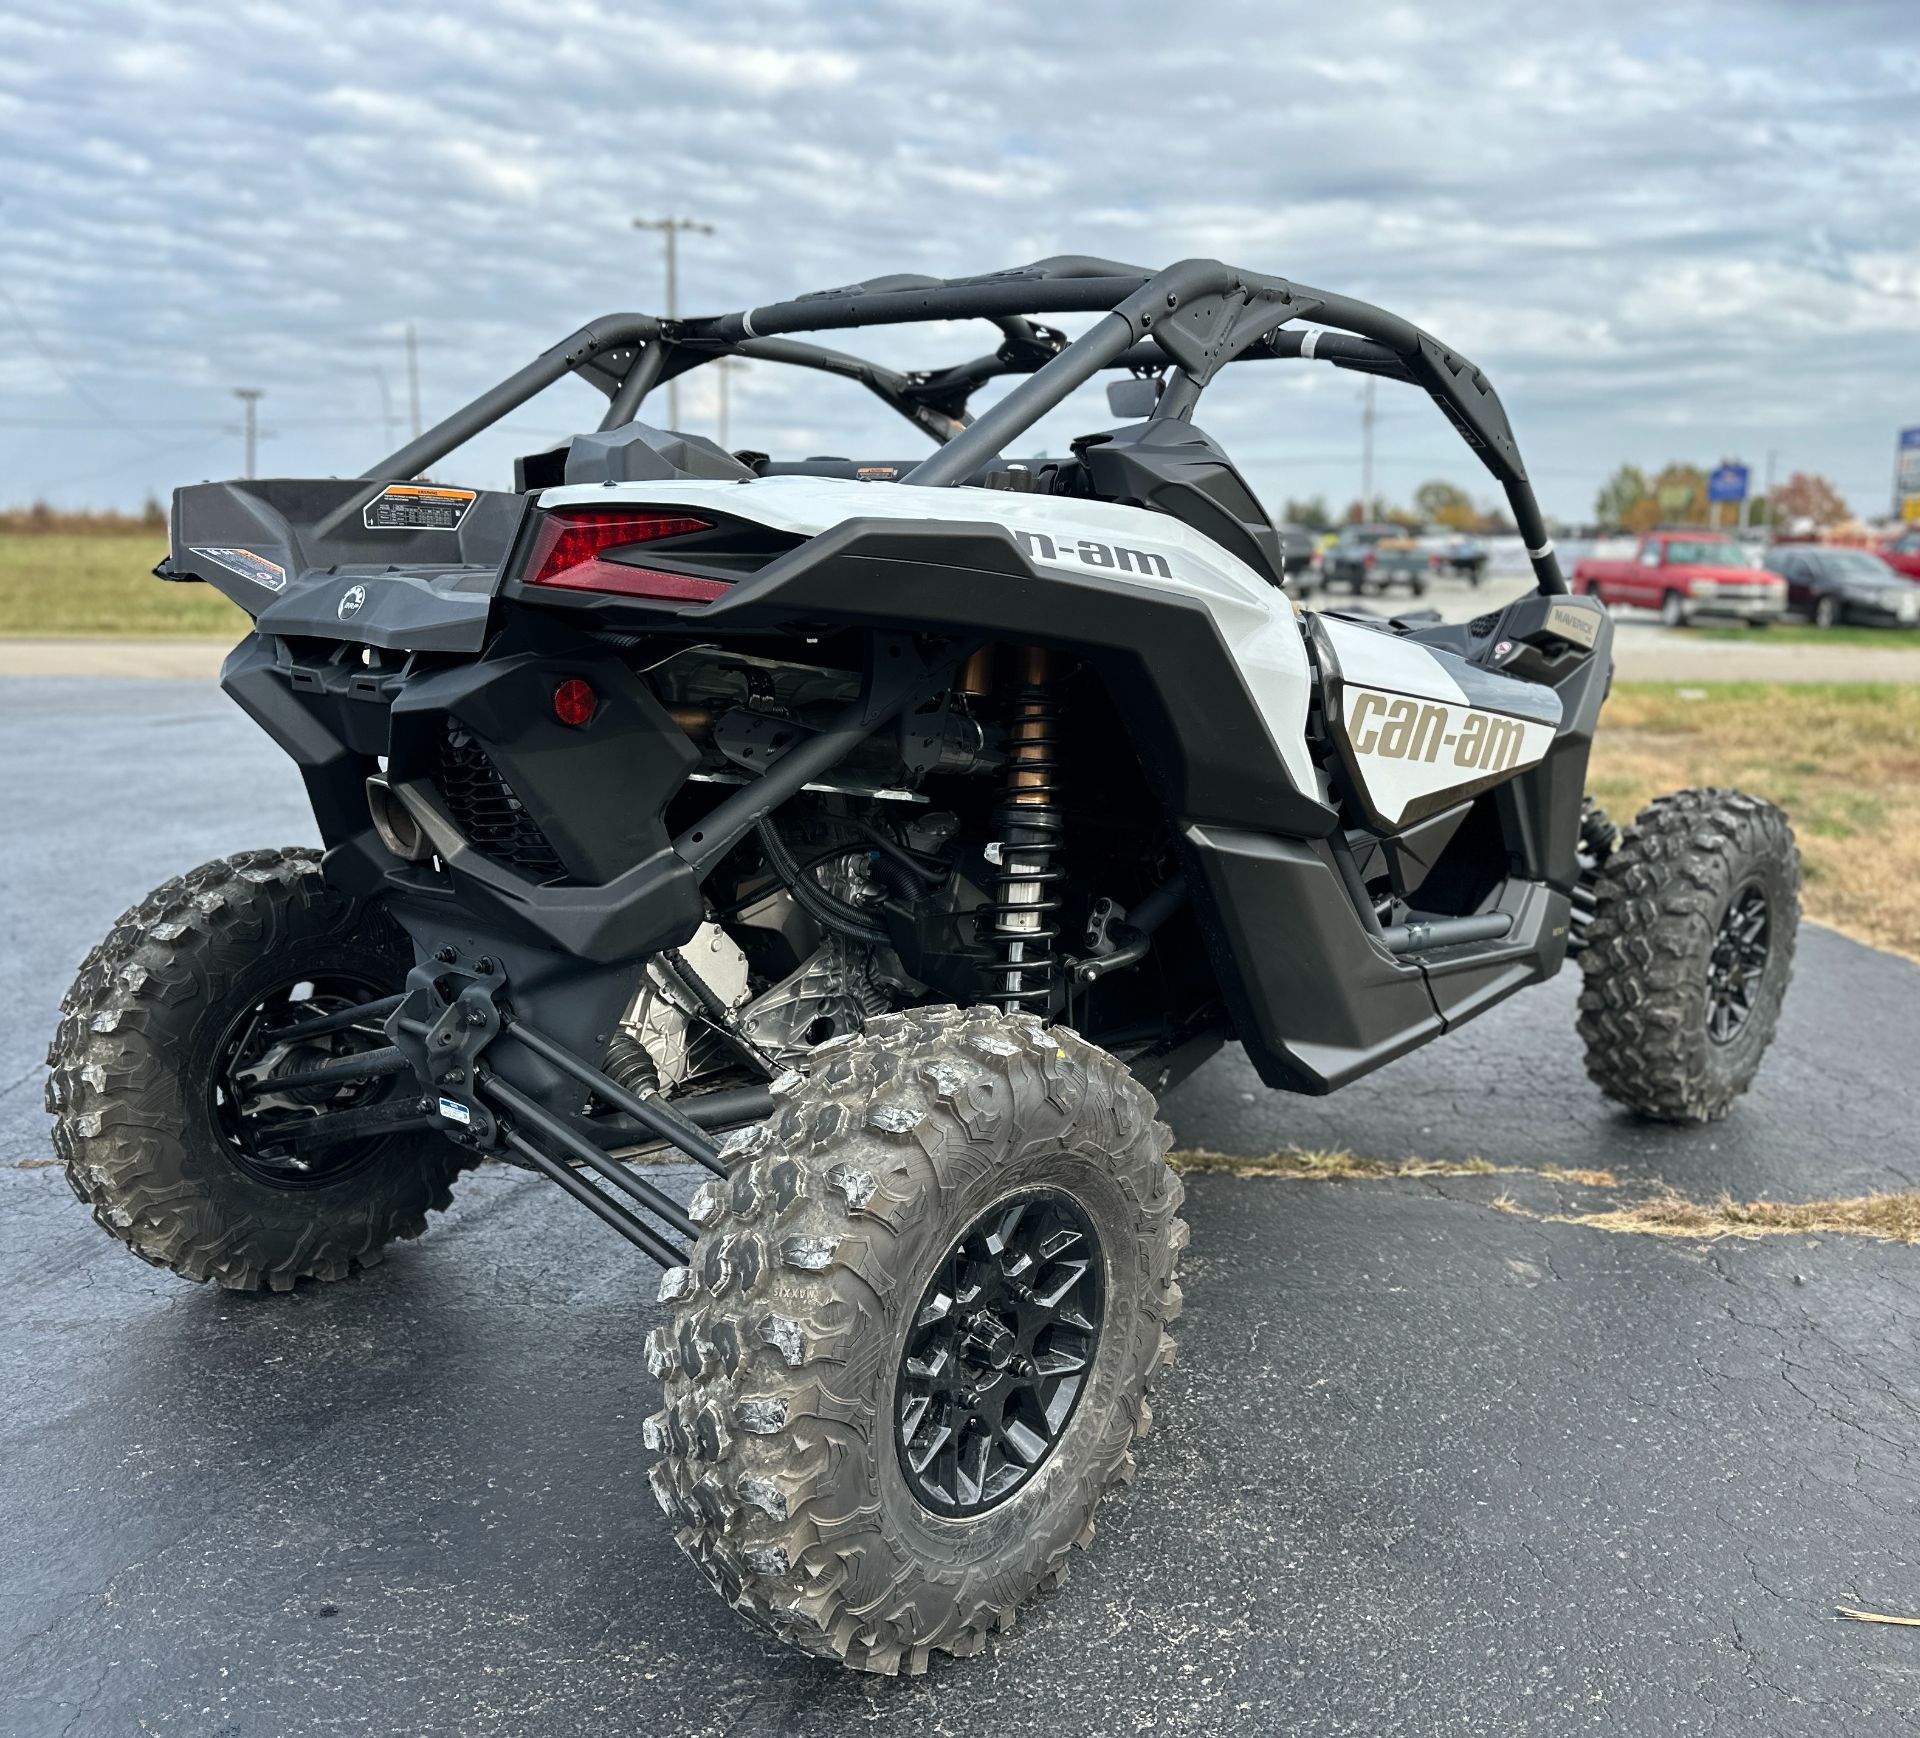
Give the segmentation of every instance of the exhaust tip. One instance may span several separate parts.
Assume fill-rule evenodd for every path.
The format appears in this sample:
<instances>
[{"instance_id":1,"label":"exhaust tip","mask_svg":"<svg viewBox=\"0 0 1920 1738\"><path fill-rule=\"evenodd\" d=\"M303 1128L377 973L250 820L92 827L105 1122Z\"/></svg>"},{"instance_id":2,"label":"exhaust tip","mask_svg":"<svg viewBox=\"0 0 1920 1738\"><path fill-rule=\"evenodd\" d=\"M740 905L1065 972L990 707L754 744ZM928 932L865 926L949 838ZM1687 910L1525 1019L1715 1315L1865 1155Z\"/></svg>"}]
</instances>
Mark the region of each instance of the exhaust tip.
<instances>
[{"instance_id":1,"label":"exhaust tip","mask_svg":"<svg viewBox=\"0 0 1920 1738\"><path fill-rule=\"evenodd\" d=\"M425 861L432 853L432 847L418 821L393 789L385 775L374 774L365 781L371 820L382 843L392 855L409 862Z\"/></svg>"}]
</instances>

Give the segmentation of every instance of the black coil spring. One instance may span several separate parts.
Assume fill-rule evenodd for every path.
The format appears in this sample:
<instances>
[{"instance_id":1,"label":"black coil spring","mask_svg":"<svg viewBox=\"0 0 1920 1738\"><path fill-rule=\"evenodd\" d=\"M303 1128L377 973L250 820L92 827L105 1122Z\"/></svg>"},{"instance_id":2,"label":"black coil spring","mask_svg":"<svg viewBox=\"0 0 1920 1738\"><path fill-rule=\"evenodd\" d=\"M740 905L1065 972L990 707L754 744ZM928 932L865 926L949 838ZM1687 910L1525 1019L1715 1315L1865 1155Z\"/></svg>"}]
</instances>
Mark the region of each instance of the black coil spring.
<instances>
[{"instance_id":1,"label":"black coil spring","mask_svg":"<svg viewBox=\"0 0 1920 1738\"><path fill-rule=\"evenodd\" d=\"M998 952L991 998L1007 1011L1048 1011L1052 981L1051 947L1059 932L1050 919L1063 903L1053 892L1065 876L1058 864L1058 843L1065 829L1059 807L1057 708L1047 689L1031 684L1020 690L1014 714L1007 784L993 820L1003 848L994 901L977 909L980 925Z\"/></svg>"}]
</instances>

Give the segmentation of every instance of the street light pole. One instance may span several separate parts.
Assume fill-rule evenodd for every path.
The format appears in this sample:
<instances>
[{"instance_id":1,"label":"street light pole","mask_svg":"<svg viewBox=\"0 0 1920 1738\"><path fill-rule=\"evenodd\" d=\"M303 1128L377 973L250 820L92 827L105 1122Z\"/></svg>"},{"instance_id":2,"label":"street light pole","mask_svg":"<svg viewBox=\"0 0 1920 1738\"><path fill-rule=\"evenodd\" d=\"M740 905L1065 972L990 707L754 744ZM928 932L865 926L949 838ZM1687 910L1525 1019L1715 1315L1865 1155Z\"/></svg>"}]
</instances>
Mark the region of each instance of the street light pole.
<instances>
[{"instance_id":1,"label":"street light pole","mask_svg":"<svg viewBox=\"0 0 1920 1738\"><path fill-rule=\"evenodd\" d=\"M1363 470L1362 513L1363 521L1373 517L1373 454L1375 414L1375 381L1370 375L1364 383L1363 398Z\"/></svg>"},{"instance_id":2,"label":"street light pole","mask_svg":"<svg viewBox=\"0 0 1920 1738\"><path fill-rule=\"evenodd\" d=\"M412 439L418 440L422 431L417 332L415 326L411 322L406 326L405 341Z\"/></svg>"},{"instance_id":3,"label":"street light pole","mask_svg":"<svg viewBox=\"0 0 1920 1738\"><path fill-rule=\"evenodd\" d=\"M677 319L677 235L682 232L711 235L715 232L712 225L688 218L668 217L651 219L634 217L631 224L636 230L655 231L663 236L665 247L666 298L665 315L669 323ZM669 424L676 430L679 426L678 377L668 381Z\"/></svg>"},{"instance_id":4,"label":"street light pole","mask_svg":"<svg viewBox=\"0 0 1920 1738\"><path fill-rule=\"evenodd\" d=\"M731 357L719 357L712 365L718 373L718 444L729 451L730 411L730 378L734 371L745 368L744 361Z\"/></svg>"},{"instance_id":5,"label":"street light pole","mask_svg":"<svg viewBox=\"0 0 1920 1738\"><path fill-rule=\"evenodd\" d=\"M263 395L262 389L235 388L232 394L244 404L244 477L252 480L256 474L257 432L257 403Z\"/></svg>"}]
</instances>

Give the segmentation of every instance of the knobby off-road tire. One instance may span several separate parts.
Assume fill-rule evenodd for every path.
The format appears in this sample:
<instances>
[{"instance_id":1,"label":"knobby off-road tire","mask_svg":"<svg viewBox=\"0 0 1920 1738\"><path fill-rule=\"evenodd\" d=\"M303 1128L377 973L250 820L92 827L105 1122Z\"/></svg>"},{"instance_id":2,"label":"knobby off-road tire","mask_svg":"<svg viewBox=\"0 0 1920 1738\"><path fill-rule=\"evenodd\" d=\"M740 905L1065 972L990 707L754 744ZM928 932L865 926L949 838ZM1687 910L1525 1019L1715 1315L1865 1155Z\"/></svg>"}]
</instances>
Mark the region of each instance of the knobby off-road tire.
<instances>
[{"instance_id":1,"label":"knobby off-road tire","mask_svg":"<svg viewBox=\"0 0 1920 1738\"><path fill-rule=\"evenodd\" d=\"M164 884L127 912L85 960L65 999L48 1059L47 1107L56 1118L52 1137L70 1184L101 1226L148 1261L190 1278L237 1290L287 1290L302 1278L333 1279L375 1264L390 1241L422 1233L428 1213L450 1204L452 1180L472 1160L435 1133L402 1132L371 1142L364 1157L317 1181L266 1182L239 1163L219 1131L211 1093L218 1049L233 1020L273 987L304 977L353 977L386 992L400 989L413 957L405 936L385 913L325 886L315 851L296 848L248 852L207 864Z\"/></svg>"},{"instance_id":2,"label":"knobby off-road tire","mask_svg":"<svg viewBox=\"0 0 1920 1738\"><path fill-rule=\"evenodd\" d=\"M1715 788L1684 791L1657 798L1620 837L1598 878L1596 908L1581 958L1584 980L1578 1014L1588 1073L1607 1095L1650 1118L1683 1124L1721 1119L1750 1084L1773 1035L1791 972L1799 915L1799 861L1791 827L1778 807L1739 791ZM1745 981L1746 1010L1730 1034L1715 1035L1715 979ZM1764 907L1764 949L1743 952L1731 943ZM1716 962L1716 948L1735 965Z\"/></svg>"},{"instance_id":3,"label":"knobby off-road tire","mask_svg":"<svg viewBox=\"0 0 1920 1738\"><path fill-rule=\"evenodd\" d=\"M1028 1017L946 1008L889 1016L819 1050L811 1077L784 1094L771 1120L731 1139L732 1178L703 1186L692 1211L703 1228L689 1268L670 1270L661 1289L672 1319L648 1339L649 1366L664 1379L665 1408L646 1423L655 1496L680 1527L677 1541L733 1606L799 1649L879 1673L924 1672L931 1650L970 1655L1034 1592L1065 1580L1067 1552L1090 1541L1098 1501L1134 1473L1130 1446L1152 1420L1146 1392L1173 1357L1167 1327L1181 1307L1174 1269L1188 1230L1177 1214L1183 1188L1164 1160L1171 1138L1149 1096L1111 1055ZM960 1237L991 1207L1040 1189L1068 1196L1094 1229L1104 1260L1103 1318L1085 1382L1051 1452L1019 1487L980 1514L946 1519L915 1497L897 1445L895 1406L903 1349L927 1288Z\"/></svg>"}]
</instances>

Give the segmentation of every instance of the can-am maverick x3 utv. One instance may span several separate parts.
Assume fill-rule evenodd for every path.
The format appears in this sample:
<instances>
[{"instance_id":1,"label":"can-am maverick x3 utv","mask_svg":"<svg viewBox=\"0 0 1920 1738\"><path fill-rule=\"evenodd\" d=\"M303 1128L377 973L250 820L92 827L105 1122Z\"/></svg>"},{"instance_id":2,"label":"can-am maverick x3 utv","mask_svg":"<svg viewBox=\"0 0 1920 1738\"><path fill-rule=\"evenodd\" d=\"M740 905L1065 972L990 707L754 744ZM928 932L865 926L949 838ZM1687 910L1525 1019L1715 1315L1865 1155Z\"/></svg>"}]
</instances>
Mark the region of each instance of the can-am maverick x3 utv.
<instances>
[{"instance_id":1,"label":"can-am maverick x3 utv","mask_svg":"<svg viewBox=\"0 0 1920 1738\"><path fill-rule=\"evenodd\" d=\"M1774 1029L1796 932L1796 853L1780 812L1727 789L1664 797L1621 836L1582 800L1591 737L1611 675L1608 616L1566 590L1501 404L1471 363L1404 320L1352 299L1200 259L1157 271L1067 257L955 282L895 277L714 318L597 320L356 480L227 482L178 491L165 577L212 583L257 619L224 668L224 688L300 765L326 848L249 852L172 880L127 914L79 970L51 1054L57 1149L102 1226L153 1262L237 1288L343 1276L422 1227L463 1168L490 1156L539 1171L667 1269L645 1357L666 1398L644 1427L653 1489L687 1551L734 1606L799 1647L884 1673L975 1650L1088 1539L1102 1494L1128 1478L1180 1305L1181 1194L1153 1097L1233 1037L1273 1088L1327 1093L1583 957L1580 1025L1599 1085L1651 1117L1712 1119L1747 1086ZM1305 357L1422 386L1504 485L1538 589L1465 625L1295 612L1273 523L1226 454L1191 419L1201 392L1225 365ZM635 420L658 383L728 355L822 370L858 381L942 444L921 462L770 461ZM521 461L511 493L415 481L453 448L571 370L609 397L598 431ZM789 333L971 317L999 327L999 348L961 366L899 374ZM1077 439L1069 459L1015 465L1002 451L1098 371L1115 369L1114 428ZM666 1148L713 1173L687 1204L624 1160ZM969 396L1000 376L1027 377L970 423ZM1098 314L1072 343L1033 316Z\"/></svg>"}]
</instances>

